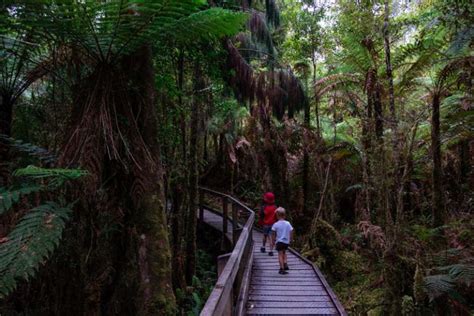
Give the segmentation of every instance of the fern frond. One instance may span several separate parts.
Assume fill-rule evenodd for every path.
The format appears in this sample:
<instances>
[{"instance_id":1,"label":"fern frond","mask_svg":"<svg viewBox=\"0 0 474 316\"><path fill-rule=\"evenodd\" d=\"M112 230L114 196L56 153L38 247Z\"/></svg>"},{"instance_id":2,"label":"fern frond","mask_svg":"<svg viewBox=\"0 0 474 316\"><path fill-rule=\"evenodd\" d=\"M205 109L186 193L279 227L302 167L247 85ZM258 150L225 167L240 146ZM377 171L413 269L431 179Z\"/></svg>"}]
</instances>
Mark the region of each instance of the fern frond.
<instances>
[{"instance_id":1,"label":"fern frond","mask_svg":"<svg viewBox=\"0 0 474 316\"><path fill-rule=\"evenodd\" d=\"M22 197L31 193L40 191L43 187L36 185L26 186L18 189L12 190L7 190L4 188L0 188L0 215L9 210L14 204L19 202Z\"/></svg>"},{"instance_id":2,"label":"fern frond","mask_svg":"<svg viewBox=\"0 0 474 316\"><path fill-rule=\"evenodd\" d=\"M87 171L79 169L71 169L49 168L42 168L31 165L24 168L18 169L13 172L13 176L20 176L29 177L35 179L43 179L47 178L51 180L50 184L56 187L62 185L65 181L70 180L74 180L87 175Z\"/></svg>"},{"instance_id":3,"label":"fern frond","mask_svg":"<svg viewBox=\"0 0 474 316\"><path fill-rule=\"evenodd\" d=\"M44 163L49 164L53 164L57 159L56 155L43 148L29 143L25 143L24 141L3 135L0 135L0 141L2 141L15 150L28 154L30 156L38 159Z\"/></svg>"},{"instance_id":4,"label":"fern frond","mask_svg":"<svg viewBox=\"0 0 474 316\"><path fill-rule=\"evenodd\" d=\"M447 272L454 282L466 284L469 287L474 280L474 265L470 264L457 263L459 264L455 264L442 267L436 269L443 272Z\"/></svg>"},{"instance_id":5,"label":"fern frond","mask_svg":"<svg viewBox=\"0 0 474 316\"><path fill-rule=\"evenodd\" d=\"M211 8L211 9L200 11L180 19L168 27L164 31L164 35L174 36L177 41L182 41L210 40L236 34L240 29L247 18L247 15L243 13L233 12L219 8Z\"/></svg>"},{"instance_id":6,"label":"fern frond","mask_svg":"<svg viewBox=\"0 0 474 316\"><path fill-rule=\"evenodd\" d=\"M105 2L91 1L76 1L34 5L28 6L27 15L21 20L30 27L50 38L56 38L61 42L76 48L90 59L97 63L102 62L111 63L120 57L135 51L145 43L161 43L167 39L182 40L212 38L235 34L242 24L245 18L245 14L217 8L203 10L204 1L186 0L130 0L128 1L109 1Z\"/></svg>"},{"instance_id":7,"label":"fern frond","mask_svg":"<svg viewBox=\"0 0 474 316\"><path fill-rule=\"evenodd\" d=\"M28 212L0 245L0 297L5 297L15 289L19 280L27 280L32 277L44 261L48 259L59 244L63 230L67 221L70 217L72 211L70 206L62 207L52 201L37 207Z\"/></svg>"},{"instance_id":8,"label":"fern frond","mask_svg":"<svg viewBox=\"0 0 474 316\"><path fill-rule=\"evenodd\" d=\"M425 277L424 279L425 291L428 296L432 300L437 298L441 296L455 291L455 283L451 276L447 274L436 274L438 275L433 275Z\"/></svg>"},{"instance_id":9,"label":"fern frond","mask_svg":"<svg viewBox=\"0 0 474 316\"><path fill-rule=\"evenodd\" d=\"M455 36L449 47L447 51L448 54L453 55L457 55L472 45L474 37L474 28L471 26L460 29Z\"/></svg>"}]
</instances>

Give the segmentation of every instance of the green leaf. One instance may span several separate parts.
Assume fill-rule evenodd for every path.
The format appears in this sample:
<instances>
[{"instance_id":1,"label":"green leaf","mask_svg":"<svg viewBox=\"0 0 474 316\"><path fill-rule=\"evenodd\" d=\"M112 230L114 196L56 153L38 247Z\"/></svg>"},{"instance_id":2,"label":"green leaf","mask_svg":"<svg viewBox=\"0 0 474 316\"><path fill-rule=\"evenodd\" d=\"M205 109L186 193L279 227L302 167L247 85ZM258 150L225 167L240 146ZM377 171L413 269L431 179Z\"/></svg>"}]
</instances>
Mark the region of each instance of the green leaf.
<instances>
[{"instance_id":1,"label":"green leaf","mask_svg":"<svg viewBox=\"0 0 474 316\"><path fill-rule=\"evenodd\" d=\"M70 217L72 210L70 205L63 207L53 202L48 202L29 211L19 222L6 238L6 241L0 244L0 297L5 297L15 289L18 280L22 279L26 280L35 275L39 268L50 256L59 243L66 222Z\"/></svg>"}]
</instances>

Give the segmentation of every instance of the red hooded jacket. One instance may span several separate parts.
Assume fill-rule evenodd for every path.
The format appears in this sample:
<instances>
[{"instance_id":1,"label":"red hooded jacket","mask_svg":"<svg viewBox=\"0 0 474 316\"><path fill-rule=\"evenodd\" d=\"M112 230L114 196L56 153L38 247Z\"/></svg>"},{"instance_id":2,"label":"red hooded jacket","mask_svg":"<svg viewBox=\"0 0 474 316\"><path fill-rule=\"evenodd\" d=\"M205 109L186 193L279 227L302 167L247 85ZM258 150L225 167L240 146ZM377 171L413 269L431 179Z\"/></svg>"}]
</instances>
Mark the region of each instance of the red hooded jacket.
<instances>
[{"instance_id":1,"label":"red hooded jacket","mask_svg":"<svg viewBox=\"0 0 474 316\"><path fill-rule=\"evenodd\" d=\"M268 192L264 194L264 204L260 212L259 220L259 224L269 226L273 225L276 221L276 214L275 212L277 208L275 204L275 197L273 193L272 192Z\"/></svg>"}]
</instances>

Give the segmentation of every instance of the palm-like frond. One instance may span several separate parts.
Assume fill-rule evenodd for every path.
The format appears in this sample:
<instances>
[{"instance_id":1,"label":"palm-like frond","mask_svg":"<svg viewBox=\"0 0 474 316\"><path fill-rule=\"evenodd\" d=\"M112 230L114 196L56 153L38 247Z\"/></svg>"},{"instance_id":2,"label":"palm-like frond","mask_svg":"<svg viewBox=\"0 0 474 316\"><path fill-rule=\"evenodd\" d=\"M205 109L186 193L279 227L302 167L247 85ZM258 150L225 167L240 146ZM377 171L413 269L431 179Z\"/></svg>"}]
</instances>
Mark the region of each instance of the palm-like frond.
<instances>
[{"instance_id":1,"label":"palm-like frond","mask_svg":"<svg viewBox=\"0 0 474 316\"><path fill-rule=\"evenodd\" d=\"M453 293L458 294L455 291L455 283L450 275L444 274L439 274L437 275L433 275L425 277L424 282L425 288L425 292L427 293L431 300L435 299L441 296L446 294Z\"/></svg>"},{"instance_id":2,"label":"palm-like frond","mask_svg":"<svg viewBox=\"0 0 474 316\"><path fill-rule=\"evenodd\" d=\"M74 180L87 175L87 171L77 169L43 168L30 165L30 166L24 168L18 169L12 174L15 176L19 176L28 177L34 179L43 179L47 178L50 179L50 185L53 187L58 187L62 185L66 181L70 180Z\"/></svg>"},{"instance_id":3,"label":"palm-like frond","mask_svg":"<svg viewBox=\"0 0 474 316\"><path fill-rule=\"evenodd\" d=\"M103 2L89 1L85 2L79 1L52 3L44 1L29 5L21 8L24 13L23 24L50 38L65 42L69 45L78 49L92 60L98 63L109 63L118 57L133 52L146 43L159 43L171 37L176 40L195 40L222 36L236 33L246 16L242 13L238 13L216 8L204 10L202 1L188 0L123 0Z\"/></svg>"},{"instance_id":4,"label":"palm-like frond","mask_svg":"<svg viewBox=\"0 0 474 316\"><path fill-rule=\"evenodd\" d=\"M18 280L27 280L32 277L41 265L52 253L59 243L66 222L69 218L72 212L70 206L63 207L53 202L49 202L30 210L20 221L16 227L3 239L0 245L0 297L5 297L16 288Z\"/></svg>"}]
</instances>

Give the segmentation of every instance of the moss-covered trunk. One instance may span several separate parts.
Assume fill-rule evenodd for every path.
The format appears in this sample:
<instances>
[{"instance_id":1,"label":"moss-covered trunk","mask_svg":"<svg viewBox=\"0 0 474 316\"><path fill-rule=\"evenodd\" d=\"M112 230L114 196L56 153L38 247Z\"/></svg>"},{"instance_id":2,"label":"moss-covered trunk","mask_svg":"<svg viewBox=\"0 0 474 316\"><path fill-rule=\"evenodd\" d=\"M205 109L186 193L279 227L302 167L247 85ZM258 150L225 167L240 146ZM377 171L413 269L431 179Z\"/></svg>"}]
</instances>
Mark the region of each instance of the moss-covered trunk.
<instances>
[{"instance_id":1,"label":"moss-covered trunk","mask_svg":"<svg viewBox=\"0 0 474 316\"><path fill-rule=\"evenodd\" d=\"M132 165L131 180L132 184L131 191L136 211L136 218L140 219L136 225L139 248L138 249L138 264L140 276L140 289L137 309L141 315L173 314L174 307L174 297L172 289L171 255L165 213L165 203L163 175L157 129L158 124L155 111L155 104L154 75L151 48L146 46L130 57L132 83L137 89L133 90L132 104L134 115L137 119L138 129L142 137L143 143L132 143L132 154L136 159L136 163ZM135 142L140 140L134 137Z\"/></svg>"}]
</instances>

